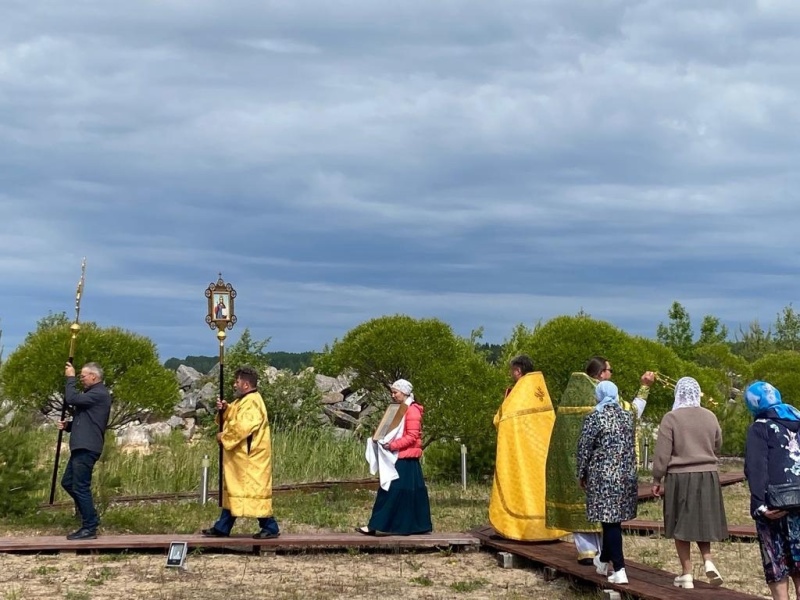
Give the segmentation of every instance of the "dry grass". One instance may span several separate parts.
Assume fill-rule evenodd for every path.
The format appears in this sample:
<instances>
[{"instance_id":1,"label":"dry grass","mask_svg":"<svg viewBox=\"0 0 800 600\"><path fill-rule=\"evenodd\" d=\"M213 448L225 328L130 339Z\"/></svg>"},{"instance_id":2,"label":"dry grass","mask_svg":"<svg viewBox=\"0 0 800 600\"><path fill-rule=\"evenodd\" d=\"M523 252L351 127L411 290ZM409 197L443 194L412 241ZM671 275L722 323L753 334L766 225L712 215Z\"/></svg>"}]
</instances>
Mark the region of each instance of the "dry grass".
<instances>
[{"instance_id":1,"label":"dry grass","mask_svg":"<svg viewBox=\"0 0 800 600\"><path fill-rule=\"evenodd\" d=\"M194 600L200 596L205 600L247 600L261 598L317 600L339 598L356 600L400 596L408 600L459 599L545 599L552 600L597 599L599 594L573 590L566 579L546 583L537 572L525 569L500 569L490 553L467 552L458 554L440 553L408 554L351 554L246 556L196 554L188 558L186 571L164 568L164 555L109 555L82 557L0 555L0 586L5 600L35 598L74 600Z\"/></svg>"}]
</instances>

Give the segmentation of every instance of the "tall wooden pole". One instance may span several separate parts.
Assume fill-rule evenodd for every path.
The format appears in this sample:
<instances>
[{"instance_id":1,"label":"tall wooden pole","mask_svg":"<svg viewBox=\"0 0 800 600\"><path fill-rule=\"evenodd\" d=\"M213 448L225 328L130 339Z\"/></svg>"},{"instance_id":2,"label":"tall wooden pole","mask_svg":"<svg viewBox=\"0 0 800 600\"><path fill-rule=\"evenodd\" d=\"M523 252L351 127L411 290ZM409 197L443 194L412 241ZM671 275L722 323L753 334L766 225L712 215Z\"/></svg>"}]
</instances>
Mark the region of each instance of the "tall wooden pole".
<instances>
[{"instance_id":1,"label":"tall wooden pole","mask_svg":"<svg viewBox=\"0 0 800 600\"><path fill-rule=\"evenodd\" d=\"M217 336L219 343L219 398L224 401L224 343L226 338L226 334L224 330L219 330ZM223 485L224 481L223 474L223 447L220 442L219 447L218 491L218 505L222 508L223 500ZM224 409L218 411L219 432L223 432L224 418Z\"/></svg>"},{"instance_id":2,"label":"tall wooden pole","mask_svg":"<svg viewBox=\"0 0 800 600\"><path fill-rule=\"evenodd\" d=\"M76 294L75 309L76 313L75 320L70 327L71 335L68 362L74 366L75 350L77 338L80 328L79 320L80 316L80 306L85 280L86 260L84 256L81 267L81 276L77 288ZM50 491L49 500L50 505L54 504L55 493L60 459L61 447L63 439L63 429L59 429L58 432ZM65 421L67 412L67 404L63 398L60 416L60 421Z\"/></svg>"},{"instance_id":3,"label":"tall wooden pole","mask_svg":"<svg viewBox=\"0 0 800 600\"><path fill-rule=\"evenodd\" d=\"M234 303L237 294L230 283L224 283L221 272L216 283L212 282L205 291L204 295L207 299L208 312L205 321L212 330L216 329L219 346L219 391L218 398L223 402L225 396L224 373L224 347L226 336L225 330L230 329L238 322L234 310ZM218 502L221 508L223 501L224 476L223 457L223 446L219 442L218 495ZM222 434L224 426L224 409L217 410L218 432Z\"/></svg>"}]
</instances>

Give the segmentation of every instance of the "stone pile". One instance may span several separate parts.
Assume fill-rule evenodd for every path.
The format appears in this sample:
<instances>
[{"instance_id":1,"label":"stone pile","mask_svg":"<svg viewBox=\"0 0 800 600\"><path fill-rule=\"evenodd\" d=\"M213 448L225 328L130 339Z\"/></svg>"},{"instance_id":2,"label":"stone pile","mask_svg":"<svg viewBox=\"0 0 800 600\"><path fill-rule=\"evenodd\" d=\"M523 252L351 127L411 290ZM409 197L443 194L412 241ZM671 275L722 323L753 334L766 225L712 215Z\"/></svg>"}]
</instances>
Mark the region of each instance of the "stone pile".
<instances>
[{"instance_id":1,"label":"stone pile","mask_svg":"<svg viewBox=\"0 0 800 600\"><path fill-rule=\"evenodd\" d=\"M197 419L214 414L217 395L218 365L205 375L186 365L180 365L176 371L180 389L180 399L174 408L173 415L164 422L146 423L135 422L122 427L116 433L118 446L127 451L147 452L157 437L170 435L174 430L180 430L187 440L191 440L197 431ZM369 417L380 409L369 402L366 392L350 388L354 377L350 374L332 377L315 373L315 383L321 395L319 419L334 428L336 437L349 437ZM268 386L281 377L294 376L291 372L269 367L262 377Z\"/></svg>"}]
</instances>

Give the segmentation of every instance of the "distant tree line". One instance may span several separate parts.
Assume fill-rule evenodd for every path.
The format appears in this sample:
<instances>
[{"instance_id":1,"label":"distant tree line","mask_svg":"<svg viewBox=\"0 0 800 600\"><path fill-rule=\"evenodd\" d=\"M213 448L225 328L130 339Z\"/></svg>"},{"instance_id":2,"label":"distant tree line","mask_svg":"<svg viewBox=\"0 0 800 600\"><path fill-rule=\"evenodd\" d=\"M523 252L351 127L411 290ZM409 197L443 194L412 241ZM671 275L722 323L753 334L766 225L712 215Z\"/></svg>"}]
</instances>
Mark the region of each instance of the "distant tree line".
<instances>
[{"instance_id":1,"label":"distant tree line","mask_svg":"<svg viewBox=\"0 0 800 600\"><path fill-rule=\"evenodd\" d=\"M278 351L264 353L268 364L280 370L286 370L297 373L308 367L312 366L315 357L318 353L312 351L296 353ZM182 364L195 369L199 372L204 374L209 372L218 364L218 357L214 356L198 356L190 355L183 359L173 357L167 360L164 365L167 369L176 370Z\"/></svg>"}]
</instances>

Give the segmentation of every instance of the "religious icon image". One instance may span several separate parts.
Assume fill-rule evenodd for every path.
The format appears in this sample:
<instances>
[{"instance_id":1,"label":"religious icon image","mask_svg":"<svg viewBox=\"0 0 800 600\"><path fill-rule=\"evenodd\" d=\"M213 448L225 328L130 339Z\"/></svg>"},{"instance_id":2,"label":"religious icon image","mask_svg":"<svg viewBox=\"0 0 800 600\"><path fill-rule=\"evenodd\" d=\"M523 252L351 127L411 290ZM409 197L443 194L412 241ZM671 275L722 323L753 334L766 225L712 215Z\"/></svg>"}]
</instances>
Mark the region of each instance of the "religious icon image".
<instances>
[{"instance_id":1,"label":"religious icon image","mask_svg":"<svg viewBox=\"0 0 800 600\"><path fill-rule=\"evenodd\" d=\"M219 293L214 295L214 316L215 320L228 320L229 316L229 312L228 307L229 303L229 294Z\"/></svg>"}]
</instances>

